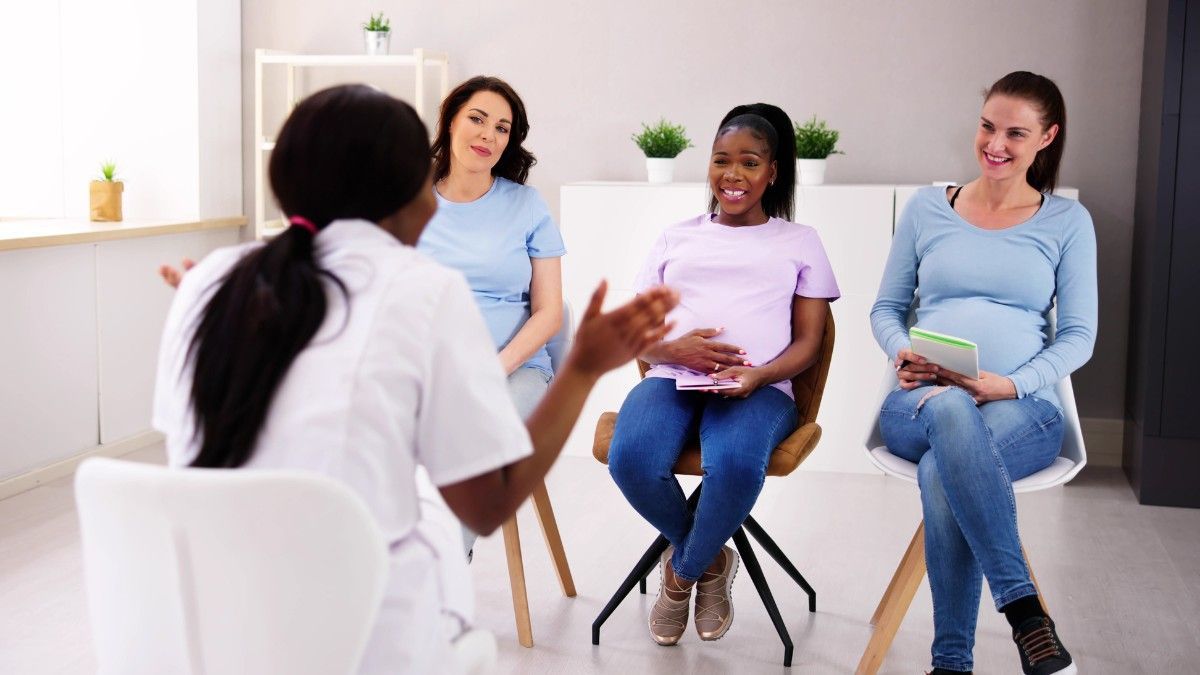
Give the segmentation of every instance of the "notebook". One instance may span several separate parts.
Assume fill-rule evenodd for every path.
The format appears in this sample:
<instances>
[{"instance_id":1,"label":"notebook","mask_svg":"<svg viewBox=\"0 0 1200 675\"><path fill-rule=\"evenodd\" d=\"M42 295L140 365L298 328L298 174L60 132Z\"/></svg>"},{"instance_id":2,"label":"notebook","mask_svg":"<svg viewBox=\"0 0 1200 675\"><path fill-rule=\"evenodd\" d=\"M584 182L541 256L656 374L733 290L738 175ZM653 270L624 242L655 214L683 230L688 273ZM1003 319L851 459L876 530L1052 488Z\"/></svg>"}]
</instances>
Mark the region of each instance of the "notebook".
<instances>
[{"instance_id":1,"label":"notebook","mask_svg":"<svg viewBox=\"0 0 1200 675\"><path fill-rule=\"evenodd\" d=\"M710 376L702 374L682 374L675 377L676 390L702 390L727 389L736 388L740 386L738 382L732 379L714 381Z\"/></svg>"},{"instance_id":2,"label":"notebook","mask_svg":"<svg viewBox=\"0 0 1200 675\"><path fill-rule=\"evenodd\" d=\"M955 337L913 327L909 331L912 351L932 363L974 379L979 378L978 349L975 343Z\"/></svg>"}]
</instances>

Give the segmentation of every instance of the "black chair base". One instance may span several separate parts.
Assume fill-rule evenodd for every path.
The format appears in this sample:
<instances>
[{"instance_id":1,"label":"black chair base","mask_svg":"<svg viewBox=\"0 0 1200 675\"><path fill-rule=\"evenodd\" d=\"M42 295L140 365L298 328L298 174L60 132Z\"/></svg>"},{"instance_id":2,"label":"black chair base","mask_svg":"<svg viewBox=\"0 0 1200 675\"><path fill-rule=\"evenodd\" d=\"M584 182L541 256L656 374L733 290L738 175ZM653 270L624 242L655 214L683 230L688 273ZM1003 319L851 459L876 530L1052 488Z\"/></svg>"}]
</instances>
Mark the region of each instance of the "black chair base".
<instances>
[{"instance_id":1,"label":"black chair base","mask_svg":"<svg viewBox=\"0 0 1200 675\"><path fill-rule=\"evenodd\" d=\"M789 634L754 551L746 535L747 531L759 544L801 588L808 595L808 607L810 612L816 612L816 592L774 541L752 517L748 516L741 527L732 536L747 573L751 578L784 647L783 665L790 668L794 647ZM592 645L600 645L600 628L637 584L641 593L645 594L647 590L646 579L659 562L659 558L669 545L667 539L660 535L653 541L592 624ZM688 507L694 510L702 485L689 496Z\"/></svg>"}]
</instances>

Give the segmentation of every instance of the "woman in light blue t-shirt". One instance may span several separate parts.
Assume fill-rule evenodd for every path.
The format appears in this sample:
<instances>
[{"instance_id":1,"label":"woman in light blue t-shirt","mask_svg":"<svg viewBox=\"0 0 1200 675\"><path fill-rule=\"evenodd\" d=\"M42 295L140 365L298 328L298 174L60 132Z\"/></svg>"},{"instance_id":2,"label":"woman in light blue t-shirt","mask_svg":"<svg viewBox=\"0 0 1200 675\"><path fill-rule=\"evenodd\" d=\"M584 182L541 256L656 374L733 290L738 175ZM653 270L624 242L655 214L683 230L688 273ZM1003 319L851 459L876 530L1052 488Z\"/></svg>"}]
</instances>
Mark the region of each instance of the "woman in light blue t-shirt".
<instances>
[{"instance_id":1,"label":"woman in light blue t-shirt","mask_svg":"<svg viewBox=\"0 0 1200 675\"><path fill-rule=\"evenodd\" d=\"M561 256L566 253L562 238L537 190L524 184L535 158L522 144L530 129L524 105L514 90L498 78L477 76L459 85L443 102L433 145L434 189L439 208L417 245L419 250L464 274L491 333L519 411L526 416L540 398L552 374L546 343L559 330L562 320Z\"/></svg>"},{"instance_id":2,"label":"woman in light blue t-shirt","mask_svg":"<svg viewBox=\"0 0 1200 675\"><path fill-rule=\"evenodd\" d=\"M463 273L487 325L508 378L509 391L522 418L529 416L545 392L553 373L546 344L560 328L563 319L560 257L566 252L561 236L537 190L524 184L535 157L522 146L530 128L524 104L510 85L495 77L476 76L457 86L443 102L432 148L434 191L439 207L418 242L418 250ZM468 534L466 540L468 549L475 536Z\"/></svg>"}]
</instances>

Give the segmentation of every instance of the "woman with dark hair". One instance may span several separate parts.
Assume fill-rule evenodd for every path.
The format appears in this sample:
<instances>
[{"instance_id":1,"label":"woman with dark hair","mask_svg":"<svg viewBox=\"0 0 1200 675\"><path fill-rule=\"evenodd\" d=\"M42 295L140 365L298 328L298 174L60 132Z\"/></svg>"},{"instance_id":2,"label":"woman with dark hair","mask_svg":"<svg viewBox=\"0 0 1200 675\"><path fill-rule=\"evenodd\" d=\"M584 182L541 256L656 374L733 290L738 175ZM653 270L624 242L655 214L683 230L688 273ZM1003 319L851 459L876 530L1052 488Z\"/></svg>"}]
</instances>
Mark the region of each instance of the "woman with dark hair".
<instances>
[{"instance_id":1,"label":"woman with dark hair","mask_svg":"<svg viewBox=\"0 0 1200 675\"><path fill-rule=\"evenodd\" d=\"M463 272L492 335L518 409L527 415L538 402L552 375L546 344L562 323L561 257L566 252L559 232L537 190L524 184L536 159L523 145L530 128L524 104L511 86L498 78L478 76L461 83L442 103L433 148L433 192L440 207L419 242L418 249L443 264Z\"/></svg>"},{"instance_id":2,"label":"woman with dark hair","mask_svg":"<svg viewBox=\"0 0 1200 675\"><path fill-rule=\"evenodd\" d=\"M508 380L509 392L522 416L530 414L545 392L553 373L546 344L562 325L563 313L560 257L566 252L561 235L538 191L524 184L536 157L523 146L530 128L524 104L511 85L495 77L476 76L457 86L442 103L432 150L434 189L439 208L418 243L418 250L446 266L461 270L484 317ZM464 529L464 545L469 551L476 535Z\"/></svg>"},{"instance_id":3,"label":"woman with dark hair","mask_svg":"<svg viewBox=\"0 0 1200 675\"><path fill-rule=\"evenodd\" d=\"M663 318L674 302L674 294L659 288L608 314L598 312L605 292L601 285L582 318L572 351L546 396L524 425L507 400L503 376L481 317L461 276L412 249L437 206L433 195L426 129L409 106L368 86L350 85L323 90L300 102L281 129L269 168L272 188L291 226L268 243L256 242L216 251L183 276L163 333L153 423L165 433L169 463L175 466L307 469L340 480L361 495L390 544L390 575L380 615L361 667L362 672L440 672L449 667L449 641L467 627L472 617L447 610L445 565L461 565L458 587L471 587L458 547L449 558L428 536L438 523L425 512L414 474L422 466L455 516L478 532L490 532L512 515L549 470L596 379L657 341L665 332Z\"/></svg>"},{"instance_id":4,"label":"woman with dark hair","mask_svg":"<svg viewBox=\"0 0 1200 675\"><path fill-rule=\"evenodd\" d=\"M675 326L665 339L641 356L653 366L622 404L610 448L609 472L632 506L672 543L661 558L661 588L648 620L651 637L660 645L676 645L687 626L692 588L696 587L695 624L701 640L719 640L732 624L731 586L738 562L737 553L725 544L749 514L761 490L772 450L796 429L799 421L789 380L813 364L822 341L829 302L839 297L839 290L816 230L789 221L793 206L795 153L792 122L780 108L763 103L734 108L722 121L712 147L708 178L713 197L710 212L666 228L651 251L636 284L642 293L664 282L680 291L680 304L670 316ZM699 432L704 486L693 514L672 469L685 444Z\"/></svg>"},{"instance_id":5,"label":"woman with dark hair","mask_svg":"<svg viewBox=\"0 0 1200 675\"><path fill-rule=\"evenodd\" d=\"M925 552L934 606L933 673L970 673L982 578L986 577L996 607L1010 622L1025 674L1076 673L1076 668L1041 605L1020 545L1012 482L1049 466L1060 452L1064 429L1054 385L1090 359L1097 330L1096 242L1091 217L1078 202L1053 195L1066 134L1065 102L1055 83L1045 77L1024 71L1007 74L987 90L973 147L981 176L961 187L925 187L911 199L900 218L871 317L875 338L895 363L900 384L883 402L879 420L881 435L892 453L918 464L925 529ZM916 326L976 342L981 369L977 380L926 361L911 350L907 321L916 294ZM1057 331L1050 335L1050 315L1057 302Z\"/></svg>"}]
</instances>

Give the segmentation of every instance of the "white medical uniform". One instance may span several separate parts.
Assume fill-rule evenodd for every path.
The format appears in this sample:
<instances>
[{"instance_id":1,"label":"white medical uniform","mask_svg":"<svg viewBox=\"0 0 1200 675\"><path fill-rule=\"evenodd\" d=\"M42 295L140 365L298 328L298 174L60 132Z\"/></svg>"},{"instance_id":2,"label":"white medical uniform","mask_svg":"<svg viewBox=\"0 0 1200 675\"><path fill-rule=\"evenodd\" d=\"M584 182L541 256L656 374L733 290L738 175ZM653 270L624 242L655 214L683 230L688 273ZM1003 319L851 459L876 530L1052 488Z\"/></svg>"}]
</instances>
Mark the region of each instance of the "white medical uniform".
<instances>
[{"instance_id":1,"label":"white medical uniform","mask_svg":"<svg viewBox=\"0 0 1200 675\"><path fill-rule=\"evenodd\" d=\"M431 485L443 486L494 470L531 454L529 436L510 399L490 335L462 276L433 262L368 221L331 222L315 239L318 262L346 283L348 302L333 284L326 284L329 305L325 320L312 342L296 357L277 390L248 468L305 468L344 482L356 491L370 508L391 546L390 575L384 602L361 671L370 673L437 672L445 667L449 642L446 625L469 625L473 617L473 591L462 552L459 525ZM199 451L190 406L191 369L185 358L198 316L223 277L241 257L262 244L254 243L214 251L184 276L167 319L160 353L153 425L166 435L168 462L174 466L187 466Z\"/></svg>"}]
</instances>

